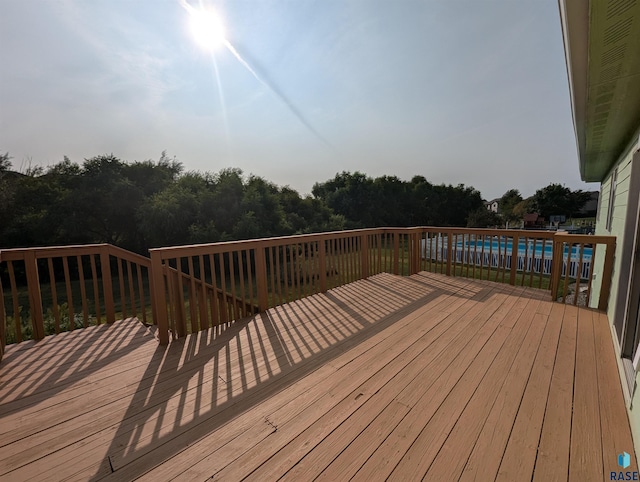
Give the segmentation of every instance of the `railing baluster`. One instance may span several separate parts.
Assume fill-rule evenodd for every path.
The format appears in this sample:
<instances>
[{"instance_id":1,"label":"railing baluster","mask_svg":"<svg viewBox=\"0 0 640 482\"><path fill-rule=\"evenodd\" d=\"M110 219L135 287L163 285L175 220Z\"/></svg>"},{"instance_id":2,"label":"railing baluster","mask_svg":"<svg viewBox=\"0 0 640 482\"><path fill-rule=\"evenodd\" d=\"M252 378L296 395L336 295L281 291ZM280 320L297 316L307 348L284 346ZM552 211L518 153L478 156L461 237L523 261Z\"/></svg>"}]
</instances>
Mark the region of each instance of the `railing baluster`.
<instances>
[{"instance_id":1,"label":"railing baluster","mask_svg":"<svg viewBox=\"0 0 640 482\"><path fill-rule=\"evenodd\" d=\"M186 313L184 297L183 275L182 268L182 257L175 257L177 274L177 283L176 304L177 302L176 318L177 336L180 338L186 336L187 332L186 317Z\"/></svg>"},{"instance_id":2,"label":"railing baluster","mask_svg":"<svg viewBox=\"0 0 640 482\"><path fill-rule=\"evenodd\" d=\"M596 257L597 244L593 244L592 249L590 263L590 269L587 288L586 295L586 306L590 306L592 287L592 283L594 271L594 264Z\"/></svg>"},{"instance_id":3,"label":"railing baluster","mask_svg":"<svg viewBox=\"0 0 640 482\"><path fill-rule=\"evenodd\" d=\"M512 238L511 260L510 271L509 284L513 286L516 284L517 266L518 257L519 249L519 238L518 234L513 234L511 240ZM505 238L505 270L506 268L506 240ZM523 272L523 280L524 278L524 270Z\"/></svg>"},{"instance_id":4,"label":"railing baluster","mask_svg":"<svg viewBox=\"0 0 640 482\"><path fill-rule=\"evenodd\" d=\"M72 287L71 285L69 268L67 256L63 256L63 268L64 274L68 308L69 330L72 331L75 329L75 317L73 304Z\"/></svg>"},{"instance_id":5,"label":"railing baluster","mask_svg":"<svg viewBox=\"0 0 640 482\"><path fill-rule=\"evenodd\" d=\"M232 297L233 315L233 319L237 320L241 318L241 314L240 310L238 306L237 291L237 287L235 277L235 272L234 251L229 251L229 266L231 290Z\"/></svg>"},{"instance_id":6,"label":"railing baluster","mask_svg":"<svg viewBox=\"0 0 640 482\"><path fill-rule=\"evenodd\" d=\"M472 278L476 280L476 275L477 255L477 235L475 232L473 235L473 257Z\"/></svg>"},{"instance_id":7,"label":"railing baluster","mask_svg":"<svg viewBox=\"0 0 640 482\"><path fill-rule=\"evenodd\" d=\"M79 254L76 258L78 268L79 280L81 296L83 315L83 324L85 328L88 327L88 313L86 295L86 289L84 276L84 272L82 264L82 259Z\"/></svg>"},{"instance_id":8,"label":"railing baluster","mask_svg":"<svg viewBox=\"0 0 640 482\"><path fill-rule=\"evenodd\" d=\"M346 247L346 257L348 277L348 282L353 282L355 279L355 275L354 262L353 264L354 259L353 237L349 236L345 239Z\"/></svg>"},{"instance_id":9,"label":"railing baluster","mask_svg":"<svg viewBox=\"0 0 640 482\"><path fill-rule=\"evenodd\" d=\"M535 268L536 246L537 242L537 238L535 237L534 236L533 241L531 257L529 279L529 285L528 285L531 289L533 286L533 276ZM529 258L525 258L525 266L526 264ZM524 278L524 271L523 273L523 280ZM528 244L527 242L527 246L528 248Z\"/></svg>"},{"instance_id":10,"label":"railing baluster","mask_svg":"<svg viewBox=\"0 0 640 482\"><path fill-rule=\"evenodd\" d=\"M325 239L320 239L318 242L318 260L319 282L319 291L323 293L327 291L327 273L328 265L327 260L326 243Z\"/></svg>"},{"instance_id":11,"label":"railing baluster","mask_svg":"<svg viewBox=\"0 0 640 482\"><path fill-rule=\"evenodd\" d=\"M583 261L584 249L584 243L579 243L578 246L580 247L579 260L578 269L576 275L576 285L575 289L574 302L573 301L574 307L577 303L580 291L580 282L582 274Z\"/></svg>"},{"instance_id":12,"label":"railing baluster","mask_svg":"<svg viewBox=\"0 0 640 482\"><path fill-rule=\"evenodd\" d=\"M381 232L377 237L378 249L378 273L382 273L384 271L382 263L382 257L383 249L382 244L383 236Z\"/></svg>"},{"instance_id":13,"label":"railing baluster","mask_svg":"<svg viewBox=\"0 0 640 482\"><path fill-rule=\"evenodd\" d=\"M224 253L219 253L220 269L220 273L222 289L221 297L220 312L223 323L227 323L231 321L229 316L230 312L229 307L229 300L227 295L226 276L226 269L224 261ZM233 310L233 307L230 308Z\"/></svg>"},{"instance_id":14,"label":"railing baluster","mask_svg":"<svg viewBox=\"0 0 640 482\"><path fill-rule=\"evenodd\" d=\"M211 315L211 326L216 327L220 322L220 317L219 312L220 308L218 302L218 297L217 278L214 255L209 253L210 270L211 276L212 289L210 305Z\"/></svg>"},{"instance_id":15,"label":"railing baluster","mask_svg":"<svg viewBox=\"0 0 640 482\"><path fill-rule=\"evenodd\" d=\"M494 237L492 233L490 236L489 234L489 259L487 276L487 280L491 280L491 270L493 266L493 239ZM496 268L499 268L499 264L498 262Z\"/></svg>"},{"instance_id":16,"label":"railing baluster","mask_svg":"<svg viewBox=\"0 0 640 482\"><path fill-rule=\"evenodd\" d=\"M279 304L281 305L283 304L282 283L283 283L281 273L282 272L280 260L280 246L275 247L276 263L276 267L277 271L276 272L277 284L279 300Z\"/></svg>"},{"instance_id":17,"label":"railing baluster","mask_svg":"<svg viewBox=\"0 0 640 482\"><path fill-rule=\"evenodd\" d=\"M204 259L202 255L198 255L198 263L200 278L201 281L199 285L198 294L198 304L200 312L199 314L200 318L200 330L207 330L210 326L208 318L207 302L208 298L207 293L206 272L204 263Z\"/></svg>"},{"instance_id":18,"label":"railing baluster","mask_svg":"<svg viewBox=\"0 0 640 482\"><path fill-rule=\"evenodd\" d=\"M57 289L56 285L55 274L53 266L53 260L50 256L47 260L48 264L49 276L52 298L52 311L54 316L55 332L56 334L60 333L60 318L57 297Z\"/></svg>"},{"instance_id":19,"label":"railing baluster","mask_svg":"<svg viewBox=\"0 0 640 482\"><path fill-rule=\"evenodd\" d=\"M266 248L268 253L268 259L269 263L268 275L270 279L270 289L268 294L270 299L269 303L269 307L275 307L277 304L276 295L277 291L275 283L275 269L273 251L273 247L270 246Z\"/></svg>"},{"instance_id":20,"label":"railing baluster","mask_svg":"<svg viewBox=\"0 0 640 482\"><path fill-rule=\"evenodd\" d=\"M100 324L101 322L99 291L96 263L95 258L95 254L91 253L89 257L90 259L91 273L93 290L94 302L94 310L96 318L96 324Z\"/></svg>"},{"instance_id":21,"label":"railing baluster","mask_svg":"<svg viewBox=\"0 0 640 482\"><path fill-rule=\"evenodd\" d=\"M566 303L566 299L568 292L569 281L570 273L570 263L571 259L572 243L568 242L567 244L568 248L568 252L565 271L565 277L563 291L563 303L567 304ZM561 252L562 250L562 262L564 265L564 244L563 242Z\"/></svg>"},{"instance_id":22,"label":"railing baluster","mask_svg":"<svg viewBox=\"0 0 640 482\"><path fill-rule=\"evenodd\" d=\"M193 257L189 255L187 258L187 263L189 284L187 286L189 309L190 322L191 332L194 333L199 331L197 296L196 281L193 261Z\"/></svg>"},{"instance_id":23,"label":"railing baluster","mask_svg":"<svg viewBox=\"0 0 640 482\"><path fill-rule=\"evenodd\" d=\"M137 318L137 309L135 301L135 290L134 286L133 279L132 265L130 261L127 261L126 265L127 269L127 277L129 288L129 296L131 304L132 314L133 317Z\"/></svg>"},{"instance_id":24,"label":"railing baluster","mask_svg":"<svg viewBox=\"0 0 640 482\"><path fill-rule=\"evenodd\" d=\"M254 302L255 297L254 293L253 274L253 265L251 257L251 250L246 250L247 256L247 284L249 292L249 302L251 306L251 314L253 316L255 303ZM264 298L260 302L261 294L257 292L259 311L266 311L267 307L266 292ZM259 275L260 277L260 281L259 285L266 288L267 284L266 275L266 264L264 267L265 271L264 273L256 274L256 283L258 280ZM264 248L260 247L256 247L256 256L258 251L262 249L261 258L264 264Z\"/></svg>"},{"instance_id":25,"label":"railing baluster","mask_svg":"<svg viewBox=\"0 0 640 482\"><path fill-rule=\"evenodd\" d=\"M136 269L138 281L138 291L140 299L140 303L143 320L143 323L147 323L146 311L146 306L144 292L143 280L142 273L142 269L140 264L136 264Z\"/></svg>"},{"instance_id":26,"label":"railing baluster","mask_svg":"<svg viewBox=\"0 0 640 482\"><path fill-rule=\"evenodd\" d=\"M22 335L21 318L20 308L18 294L15 277L13 263L10 259L7 263L9 275L11 291L12 295L14 318L14 322L16 333L16 341L20 343L23 339Z\"/></svg>"},{"instance_id":27,"label":"railing baluster","mask_svg":"<svg viewBox=\"0 0 640 482\"><path fill-rule=\"evenodd\" d=\"M248 316L247 305L247 298L245 288L245 277L243 257L244 251L242 250L237 251L238 263L238 272L240 288L240 299L242 304L240 313L242 318Z\"/></svg>"},{"instance_id":28,"label":"railing baluster","mask_svg":"<svg viewBox=\"0 0 640 482\"><path fill-rule=\"evenodd\" d=\"M289 267L288 256L289 249L286 244L283 248L282 256L283 260L282 266L283 284L283 289L284 293L283 297L284 299L284 303L288 303L291 299L290 294L289 271L290 265Z\"/></svg>"},{"instance_id":29,"label":"railing baluster","mask_svg":"<svg viewBox=\"0 0 640 482\"><path fill-rule=\"evenodd\" d=\"M127 319L126 302L126 294L123 274L122 271L122 263L121 259L116 257L117 268L119 284L120 297L121 305L121 309L122 319Z\"/></svg>"},{"instance_id":30,"label":"railing baluster","mask_svg":"<svg viewBox=\"0 0 640 482\"><path fill-rule=\"evenodd\" d=\"M542 243L541 257L540 266L539 283L538 288L542 289L542 283L544 271L545 264L546 246L548 240L545 238L543 238ZM552 250L553 248L553 242L552 244ZM553 249L552 252L553 254Z\"/></svg>"},{"instance_id":31,"label":"railing baluster","mask_svg":"<svg viewBox=\"0 0 640 482\"><path fill-rule=\"evenodd\" d=\"M256 288L258 300L258 306L260 311L265 311L270 307L269 302L268 276L267 271L267 266L265 254L265 248L268 250L271 262L271 268L273 271L273 266L272 247L266 247L262 244L260 244L256 247L255 258L255 272ZM271 282L273 288L274 279L272 270L271 275Z\"/></svg>"},{"instance_id":32,"label":"railing baluster","mask_svg":"<svg viewBox=\"0 0 640 482\"><path fill-rule=\"evenodd\" d=\"M113 289L111 273L110 258L108 246L102 246L100 249L100 259L103 290L107 323L113 323L115 320L115 307L113 293Z\"/></svg>"}]
</instances>

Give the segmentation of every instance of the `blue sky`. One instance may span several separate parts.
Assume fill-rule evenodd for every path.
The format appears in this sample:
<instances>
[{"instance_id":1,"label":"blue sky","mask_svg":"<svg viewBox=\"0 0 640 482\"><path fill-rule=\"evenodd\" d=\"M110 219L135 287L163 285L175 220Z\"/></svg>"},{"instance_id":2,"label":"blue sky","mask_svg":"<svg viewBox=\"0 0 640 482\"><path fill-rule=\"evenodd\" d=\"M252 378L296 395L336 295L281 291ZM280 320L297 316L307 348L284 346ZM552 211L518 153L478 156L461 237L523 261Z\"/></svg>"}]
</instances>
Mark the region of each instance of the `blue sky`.
<instances>
[{"instance_id":1,"label":"blue sky","mask_svg":"<svg viewBox=\"0 0 640 482\"><path fill-rule=\"evenodd\" d=\"M125 160L158 159L162 150L182 161L187 170L214 171L234 166L307 194L315 181L327 180L341 170L359 170L373 176L386 174L408 179L418 174L435 183L463 183L479 189L487 200L501 195L509 188L517 188L526 196L553 181L575 188L598 189L580 182L557 4L556 0L360 0L265 0L208 2L222 17L228 41L268 85L260 82L226 48L214 51L220 82L216 80L212 54L197 46L189 27L189 15L177 0L100 0L3 0L0 4L0 151L10 151L15 167L58 162L66 155L76 162L109 152Z\"/></svg>"}]
</instances>

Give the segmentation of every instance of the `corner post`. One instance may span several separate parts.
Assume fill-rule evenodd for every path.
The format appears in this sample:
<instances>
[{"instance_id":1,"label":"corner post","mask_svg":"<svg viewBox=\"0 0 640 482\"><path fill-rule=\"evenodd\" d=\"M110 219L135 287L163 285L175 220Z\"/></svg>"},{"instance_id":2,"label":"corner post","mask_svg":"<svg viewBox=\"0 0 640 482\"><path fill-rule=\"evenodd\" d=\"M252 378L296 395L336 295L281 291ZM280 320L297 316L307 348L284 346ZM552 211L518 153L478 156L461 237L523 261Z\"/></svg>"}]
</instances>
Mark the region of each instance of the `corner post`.
<instances>
[{"instance_id":1,"label":"corner post","mask_svg":"<svg viewBox=\"0 0 640 482\"><path fill-rule=\"evenodd\" d=\"M30 310L32 321L34 338L39 340L44 338L44 323L42 305L42 301L37 263L35 251L30 250L25 253L25 264L29 298Z\"/></svg>"},{"instance_id":2,"label":"corner post","mask_svg":"<svg viewBox=\"0 0 640 482\"><path fill-rule=\"evenodd\" d=\"M552 260L551 277L551 295L552 301L556 301L562 269L562 259L561 247L563 243L559 238L560 234L556 233L553 236Z\"/></svg>"},{"instance_id":3,"label":"corner post","mask_svg":"<svg viewBox=\"0 0 640 482\"><path fill-rule=\"evenodd\" d=\"M610 291L615 249L615 240L612 242L606 242L606 250L602 276L603 276L602 281L599 301L598 304L598 310L603 311L607 310Z\"/></svg>"},{"instance_id":4,"label":"corner post","mask_svg":"<svg viewBox=\"0 0 640 482\"><path fill-rule=\"evenodd\" d=\"M421 234L420 232L416 232L411 236L412 244L412 249L411 251L412 255L411 270L411 274L417 274L420 270L420 266L421 260L420 256L421 254L420 250Z\"/></svg>"},{"instance_id":5,"label":"corner post","mask_svg":"<svg viewBox=\"0 0 640 482\"><path fill-rule=\"evenodd\" d=\"M156 251L151 251L151 265L150 269L151 273L152 283L151 287L152 291L152 301L156 318L155 321L158 327L158 335L160 345L167 345L169 342L169 334L167 306L165 292L165 283L163 274L163 270L161 254Z\"/></svg>"}]
</instances>

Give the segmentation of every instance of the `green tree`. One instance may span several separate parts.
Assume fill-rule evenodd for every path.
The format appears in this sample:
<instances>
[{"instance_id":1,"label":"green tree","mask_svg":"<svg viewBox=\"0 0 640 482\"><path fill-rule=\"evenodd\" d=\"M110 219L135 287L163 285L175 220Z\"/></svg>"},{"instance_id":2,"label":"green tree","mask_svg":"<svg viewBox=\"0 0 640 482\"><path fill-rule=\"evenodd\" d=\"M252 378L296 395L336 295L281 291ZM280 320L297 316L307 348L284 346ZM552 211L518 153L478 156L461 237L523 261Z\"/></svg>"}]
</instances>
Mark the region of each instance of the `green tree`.
<instances>
[{"instance_id":1,"label":"green tree","mask_svg":"<svg viewBox=\"0 0 640 482\"><path fill-rule=\"evenodd\" d=\"M7 152L3 154L0 154L0 173L5 172L11 170L12 165L11 161L12 157L10 156L8 152Z\"/></svg>"},{"instance_id":2,"label":"green tree","mask_svg":"<svg viewBox=\"0 0 640 482\"><path fill-rule=\"evenodd\" d=\"M564 215L570 218L579 211L590 198L590 194L581 190L574 191L562 185L553 183L543 188L537 190L533 197L533 202L534 208L539 214L547 219L553 215Z\"/></svg>"},{"instance_id":3,"label":"green tree","mask_svg":"<svg viewBox=\"0 0 640 482\"><path fill-rule=\"evenodd\" d=\"M98 156L85 160L81 171L80 182L74 199L77 204L78 214L84 218L86 225L86 229L93 237L96 242L102 242L114 244L138 251L138 229L135 212L144 199L143 192L126 176L127 164L111 154Z\"/></svg>"},{"instance_id":4,"label":"green tree","mask_svg":"<svg viewBox=\"0 0 640 482\"><path fill-rule=\"evenodd\" d=\"M504 193L499 202L500 209L502 217L506 223L512 223L517 222L522 219L522 216L516 213L514 213L514 209L523 199L520 193L517 189L511 189Z\"/></svg>"},{"instance_id":5,"label":"green tree","mask_svg":"<svg viewBox=\"0 0 640 482\"><path fill-rule=\"evenodd\" d=\"M473 211L469 214L467 222L467 227L472 228L482 228L495 227L501 225L502 221L501 217L496 212L490 211L484 207L481 207Z\"/></svg>"}]
</instances>

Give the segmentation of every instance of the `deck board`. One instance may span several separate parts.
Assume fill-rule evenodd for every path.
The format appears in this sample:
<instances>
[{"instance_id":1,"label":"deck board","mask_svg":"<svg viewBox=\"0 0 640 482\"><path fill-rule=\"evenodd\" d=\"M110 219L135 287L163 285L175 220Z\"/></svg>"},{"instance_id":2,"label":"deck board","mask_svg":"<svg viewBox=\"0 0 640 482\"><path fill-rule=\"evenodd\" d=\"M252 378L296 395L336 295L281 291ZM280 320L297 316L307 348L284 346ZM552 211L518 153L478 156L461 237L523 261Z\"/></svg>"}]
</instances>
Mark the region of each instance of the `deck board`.
<instances>
[{"instance_id":1,"label":"deck board","mask_svg":"<svg viewBox=\"0 0 640 482\"><path fill-rule=\"evenodd\" d=\"M151 329L132 319L8 347L0 368L0 479L97 480L278 480L380 480L389 477L398 480L495 480L599 480L617 468L615 456L624 450L632 455L631 471L637 468L609 327L605 314L550 302L544 291L426 273L403 278L385 273L291 303L227 326L215 328L159 347Z\"/></svg>"}]
</instances>

